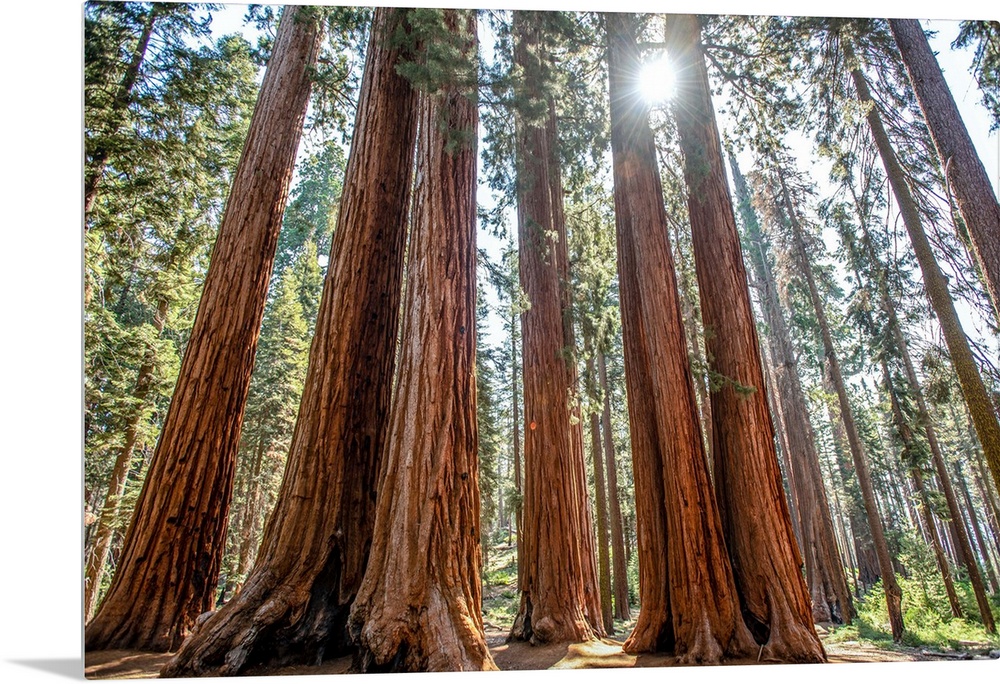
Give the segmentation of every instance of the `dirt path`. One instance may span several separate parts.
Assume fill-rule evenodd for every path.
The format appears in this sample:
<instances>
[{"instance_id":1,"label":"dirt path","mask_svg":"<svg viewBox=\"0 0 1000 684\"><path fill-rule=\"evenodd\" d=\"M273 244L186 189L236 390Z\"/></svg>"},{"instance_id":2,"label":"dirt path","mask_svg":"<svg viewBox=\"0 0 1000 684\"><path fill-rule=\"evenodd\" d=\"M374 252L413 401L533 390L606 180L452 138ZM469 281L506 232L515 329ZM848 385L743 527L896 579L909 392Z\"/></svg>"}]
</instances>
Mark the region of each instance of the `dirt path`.
<instances>
[{"instance_id":1,"label":"dirt path","mask_svg":"<svg viewBox=\"0 0 1000 684\"><path fill-rule=\"evenodd\" d=\"M613 638L583 643L532 646L524 642L506 643L507 632L490 625L486 631L487 643L500 670L512 670L655 667L667 667L675 664L675 657L656 654L631 655L622 652L621 641ZM103 651L86 654L85 673L88 679L139 679L156 678L161 667L171 655L130 651ZM900 647L891 651L857 641L824 644L830 663L900 662L960 659L964 657L984 658L984 654L937 654L924 649ZM248 675L337 674L348 672L351 658L344 657L324 663L320 666L297 666L278 668L260 668L249 671ZM754 664L753 660L727 662L730 666Z\"/></svg>"}]
</instances>

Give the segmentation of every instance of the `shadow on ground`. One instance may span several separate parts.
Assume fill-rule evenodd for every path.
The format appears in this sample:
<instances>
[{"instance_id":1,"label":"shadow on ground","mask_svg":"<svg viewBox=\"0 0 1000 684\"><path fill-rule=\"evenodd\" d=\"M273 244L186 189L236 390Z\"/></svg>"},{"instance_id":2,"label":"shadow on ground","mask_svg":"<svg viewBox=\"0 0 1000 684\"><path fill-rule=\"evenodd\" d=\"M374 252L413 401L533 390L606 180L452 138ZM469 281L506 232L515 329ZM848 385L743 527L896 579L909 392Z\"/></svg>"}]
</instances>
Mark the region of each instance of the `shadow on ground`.
<instances>
[{"instance_id":1,"label":"shadow on ground","mask_svg":"<svg viewBox=\"0 0 1000 684\"><path fill-rule=\"evenodd\" d=\"M59 658L55 659L42 659L10 660L8 662L25 667L73 679L79 679L84 668L83 663L79 658Z\"/></svg>"}]
</instances>

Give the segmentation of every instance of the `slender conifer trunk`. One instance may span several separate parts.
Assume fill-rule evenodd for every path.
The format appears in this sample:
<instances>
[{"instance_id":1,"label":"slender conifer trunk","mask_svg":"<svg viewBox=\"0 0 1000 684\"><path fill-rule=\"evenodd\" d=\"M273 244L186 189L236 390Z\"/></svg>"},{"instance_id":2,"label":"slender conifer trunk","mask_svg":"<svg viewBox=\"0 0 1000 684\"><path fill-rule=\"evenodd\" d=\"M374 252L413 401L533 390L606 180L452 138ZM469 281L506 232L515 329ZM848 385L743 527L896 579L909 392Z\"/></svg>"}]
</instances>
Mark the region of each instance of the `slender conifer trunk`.
<instances>
[{"instance_id":1,"label":"slender conifer trunk","mask_svg":"<svg viewBox=\"0 0 1000 684\"><path fill-rule=\"evenodd\" d=\"M113 467L106 496L96 528L92 550L87 563L85 574L84 597L85 620L91 619L97 607L98 594L114 535L115 524L119 516L121 499L124 494L128 476L132 468L134 454L139 442L139 428L148 407L147 400L152 385L155 366L155 349L148 347L138 372L132 397L135 403L127 422L123 443ZM168 301L164 298L159 298L153 324L157 338L161 334L166 320Z\"/></svg>"},{"instance_id":2,"label":"slender conifer trunk","mask_svg":"<svg viewBox=\"0 0 1000 684\"><path fill-rule=\"evenodd\" d=\"M851 73L859 102L868 107L867 120L901 214L921 272L927 296L940 324L963 395L995 482L1000 489L1000 422L985 386L955 308L946 279L937 263L905 175L883 125L877 104L873 101L867 81L859 67L855 66ZM845 55L850 61L855 59L852 49L845 44Z\"/></svg>"},{"instance_id":3,"label":"slender conifer trunk","mask_svg":"<svg viewBox=\"0 0 1000 684\"><path fill-rule=\"evenodd\" d=\"M781 169L777 168L777 173L785 216L789 222L792 229L795 255L801 276L806 283L811 301L817 317L831 380L837 396L840 409L840 417L843 424L864 506L885 593L893 640L898 642L902 639L904 627L901 607L902 591L896 579L892 559L886 541L883 523L880 517L871 475L864 450L854 419L826 315L823 301L817 288L795 208L792 204Z\"/></svg>"},{"instance_id":4,"label":"slender conifer trunk","mask_svg":"<svg viewBox=\"0 0 1000 684\"><path fill-rule=\"evenodd\" d=\"M912 19L890 19L889 24L899 49L942 165L948 183L968 232L974 256L981 270L998 322L1000 322L1000 207L983 164L977 153L943 74L918 20Z\"/></svg>"},{"instance_id":5,"label":"slender conifer trunk","mask_svg":"<svg viewBox=\"0 0 1000 684\"><path fill-rule=\"evenodd\" d=\"M606 633L613 633L611 574L609 549L607 492L605 484L605 471L600 432L600 417L598 411L592 409L589 413L589 423L595 487L597 540L598 544L598 572L601 608L604 629ZM592 350L588 350L587 365L588 384L591 398L594 396L595 372Z\"/></svg>"},{"instance_id":6,"label":"slender conifer trunk","mask_svg":"<svg viewBox=\"0 0 1000 684\"><path fill-rule=\"evenodd\" d=\"M132 91L138 78L141 67L145 57L156 21L164 9L163 3L152 3L122 80L111 105L110 120L102 134L106 136L112 136L118 133L123 125L126 111L131 101ZM86 219L89 215L97 194L98 187L108 161L109 151L103 143L98 143L90 153L84 176L84 203L85 231L87 227Z\"/></svg>"},{"instance_id":7,"label":"slender conifer trunk","mask_svg":"<svg viewBox=\"0 0 1000 684\"><path fill-rule=\"evenodd\" d=\"M611 423L610 395L607 378L606 358L603 352L598 351L597 358L598 371L603 403L601 422L604 451L606 459L612 553L612 571L614 602L614 617L621 620L630 620L627 564L622 515L618 487L616 456Z\"/></svg>"}]
</instances>

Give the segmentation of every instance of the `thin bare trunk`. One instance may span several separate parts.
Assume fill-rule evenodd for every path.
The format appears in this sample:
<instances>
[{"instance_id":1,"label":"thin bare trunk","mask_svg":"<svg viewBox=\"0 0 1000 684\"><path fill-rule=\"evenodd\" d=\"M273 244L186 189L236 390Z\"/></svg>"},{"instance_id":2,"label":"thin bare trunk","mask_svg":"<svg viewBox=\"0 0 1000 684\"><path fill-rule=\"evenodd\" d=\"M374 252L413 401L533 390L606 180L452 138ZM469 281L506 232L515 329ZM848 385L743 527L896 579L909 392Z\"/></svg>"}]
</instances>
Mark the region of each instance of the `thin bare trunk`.
<instances>
[{"instance_id":1,"label":"thin bare trunk","mask_svg":"<svg viewBox=\"0 0 1000 684\"><path fill-rule=\"evenodd\" d=\"M976 543L979 549L986 575L990 585L991 593L998 593L997 577L990 557L990 553L983 534L981 525L970 494L961 461L955 461L953 465L955 476L955 480L958 484L962 493L965 504L969 522L976 539Z\"/></svg>"},{"instance_id":2,"label":"thin bare trunk","mask_svg":"<svg viewBox=\"0 0 1000 684\"><path fill-rule=\"evenodd\" d=\"M598 573L603 624L606 633L613 633L611 578L608 531L609 522L608 517L607 494L605 483L605 471L600 432L600 418L597 410L590 410L589 415L589 422L595 486L596 518L598 549ZM595 374L592 350L588 350L587 363L588 384L591 398L594 398Z\"/></svg>"},{"instance_id":3,"label":"thin bare trunk","mask_svg":"<svg viewBox=\"0 0 1000 684\"><path fill-rule=\"evenodd\" d=\"M618 489L618 479L616 457L611 422L610 395L607 377L606 359L604 353L598 350L597 360L600 387L603 400L602 421L602 435L606 460L612 554L612 573L614 600L614 617L621 620L630 620L627 566L622 514Z\"/></svg>"}]
</instances>

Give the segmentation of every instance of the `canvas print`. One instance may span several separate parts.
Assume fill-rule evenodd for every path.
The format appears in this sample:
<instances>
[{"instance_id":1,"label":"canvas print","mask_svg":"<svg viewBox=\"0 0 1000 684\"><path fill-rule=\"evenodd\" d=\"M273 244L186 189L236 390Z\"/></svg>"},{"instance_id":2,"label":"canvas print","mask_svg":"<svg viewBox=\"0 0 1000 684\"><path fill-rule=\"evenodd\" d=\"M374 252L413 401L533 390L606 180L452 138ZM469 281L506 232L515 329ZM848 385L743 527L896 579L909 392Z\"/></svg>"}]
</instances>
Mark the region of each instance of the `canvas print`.
<instances>
[{"instance_id":1,"label":"canvas print","mask_svg":"<svg viewBox=\"0 0 1000 684\"><path fill-rule=\"evenodd\" d=\"M84 9L84 635L87 678L164 677L982 659L1000 659L1000 206L997 201L1000 110L1000 22L986 21L331 6L88 2Z\"/></svg>"}]
</instances>

